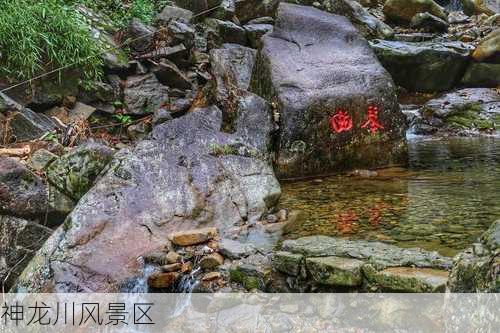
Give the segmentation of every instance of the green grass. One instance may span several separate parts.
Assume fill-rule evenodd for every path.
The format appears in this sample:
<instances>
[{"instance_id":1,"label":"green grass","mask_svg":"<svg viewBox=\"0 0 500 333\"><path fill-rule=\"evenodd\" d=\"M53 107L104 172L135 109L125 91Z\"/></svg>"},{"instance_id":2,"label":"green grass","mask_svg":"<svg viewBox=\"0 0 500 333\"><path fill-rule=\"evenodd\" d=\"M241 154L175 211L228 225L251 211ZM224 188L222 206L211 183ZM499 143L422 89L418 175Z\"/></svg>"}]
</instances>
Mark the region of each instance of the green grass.
<instances>
[{"instance_id":1,"label":"green grass","mask_svg":"<svg viewBox=\"0 0 500 333\"><path fill-rule=\"evenodd\" d=\"M26 79L47 71L78 61L86 77L99 77L102 62L99 56L100 47L90 35L89 27L82 16L70 6L63 4L61 0L0 0L0 76L13 80Z\"/></svg>"},{"instance_id":2,"label":"green grass","mask_svg":"<svg viewBox=\"0 0 500 333\"><path fill-rule=\"evenodd\" d=\"M137 18L146 23L151 23L157 13L165 4L165 0L0 0L0 78L12 82L28 79L48 71L76 63L75 67L81 70L84 80L101 78L102 62L100 55L103 49L103 45L95 40L91 35L89 23L82 14L75 10L76 5L82 4L99 14L111 19L116 28L124 28L132 18Z\"/></svg>"}]
</instances>

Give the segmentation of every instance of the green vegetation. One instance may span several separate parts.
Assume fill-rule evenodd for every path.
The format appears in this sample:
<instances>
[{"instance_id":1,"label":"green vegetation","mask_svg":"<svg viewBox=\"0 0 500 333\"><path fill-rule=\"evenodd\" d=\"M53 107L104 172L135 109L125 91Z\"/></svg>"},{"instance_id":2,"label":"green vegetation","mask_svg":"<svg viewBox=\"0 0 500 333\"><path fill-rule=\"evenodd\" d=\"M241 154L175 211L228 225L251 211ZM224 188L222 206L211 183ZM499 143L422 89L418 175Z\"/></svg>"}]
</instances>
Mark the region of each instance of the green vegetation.
<instances>
[{"instance_id":1,"label":"green vegetation","mask_svg":"<svg viewBox=\"0 0 500 333\"><path fill-rule=\"evenodd\" d=\"M102 62L99 56L100 47L90 35L89 28L84 19L72 6L65 5L61 0L0 0L0 76L13 80L27 79L55 68L66 66L77 61L87 78L98 77L100 73Z\"/></svg>"},{"instance_id":2,"label":"green vegetation","mask_svg":"<svg viewBox=\"0 0 500 333\"><path fill-rule=\"evenodd\" d=\"M102 62L100 54L104 48L101 42L97 42L92 35L88 20L75 6L84 5L100 15L110 19L115 28L124 28L132 18L137 18L146 23L151 23L155 15L165 4L165 0L0 0L0 77L9 81L18 81L28 79L55 69L75 64L84 74L83 79L97 79L101 76Z\"/></svg>"}]
</instances>

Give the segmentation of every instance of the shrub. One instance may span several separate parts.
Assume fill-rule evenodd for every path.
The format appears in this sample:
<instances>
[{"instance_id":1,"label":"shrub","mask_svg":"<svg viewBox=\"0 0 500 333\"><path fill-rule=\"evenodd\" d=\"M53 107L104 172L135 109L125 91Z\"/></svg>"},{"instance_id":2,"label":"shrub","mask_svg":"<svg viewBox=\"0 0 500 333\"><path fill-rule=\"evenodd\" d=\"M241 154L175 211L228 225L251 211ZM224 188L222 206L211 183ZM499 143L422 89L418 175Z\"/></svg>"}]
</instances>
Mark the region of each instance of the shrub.
<instances>
[{"instance_id":1,"label":"shrub","mask_svg":"<svg viewBox=\"0 0 500 333\"><path fill-rule=\"evenodd\" d=\"M99 55L101 47L90 34L90 28L81 15L71 6L61 0L0 0L0 76L6 77L10 80L17 80L31 78L43 72L76 63L84 74L85 78L94 78L100 76L102 61Z\"/></svg>"}]
</instances>

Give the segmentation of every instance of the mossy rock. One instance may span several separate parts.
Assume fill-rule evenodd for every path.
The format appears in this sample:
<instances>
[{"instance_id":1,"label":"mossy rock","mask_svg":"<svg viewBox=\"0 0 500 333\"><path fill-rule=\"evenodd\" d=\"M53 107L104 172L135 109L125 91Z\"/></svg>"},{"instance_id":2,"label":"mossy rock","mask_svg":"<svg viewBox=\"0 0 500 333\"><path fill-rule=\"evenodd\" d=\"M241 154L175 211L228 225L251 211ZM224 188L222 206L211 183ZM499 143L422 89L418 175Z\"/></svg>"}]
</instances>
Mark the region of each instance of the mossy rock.
<instances>
[{"instance_id":1,"label":"mossy rock","mask_svg":"<svg viewBox=\"0 0 500 333\"><path fill-rule=\"evenodd\" d=\"M50 164L47 169L47 177L50 182L61 191L75 200L79 200L91 187L99 174L111 160L113 155L113 150L110 148L101 144L89 142L64 155Z\"/></svg>"}]
</instances>

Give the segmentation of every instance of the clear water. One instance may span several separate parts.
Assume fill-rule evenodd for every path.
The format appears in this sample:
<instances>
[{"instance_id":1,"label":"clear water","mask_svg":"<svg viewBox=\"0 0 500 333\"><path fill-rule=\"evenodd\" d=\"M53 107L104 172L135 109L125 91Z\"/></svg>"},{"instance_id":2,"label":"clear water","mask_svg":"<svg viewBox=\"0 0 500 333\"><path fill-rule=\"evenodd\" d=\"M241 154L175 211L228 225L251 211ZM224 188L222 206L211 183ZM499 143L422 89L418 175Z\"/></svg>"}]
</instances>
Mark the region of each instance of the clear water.
<instances>
[{"instance_id":1,"label":"clear water","mask_svg":"<svg viewBox=\"0 0 500 333\"><path fill-rule=\"evenodd\" d=\"M409 142L410 163L408 169L399 168L379 170L376 177L368 178L341 176L334 176L323 179L321 183L311 180L282 184L282 194L281 207L303 210L305 218L292 225L285 237L292 238L308 235L324 234L356 239L378 240L404 247L418 247L439 252L444 255L452 256L472 244L491 223L500 217L500 138L458 138L442 140L412 138Z\"/></svg>"}]
</instances>

